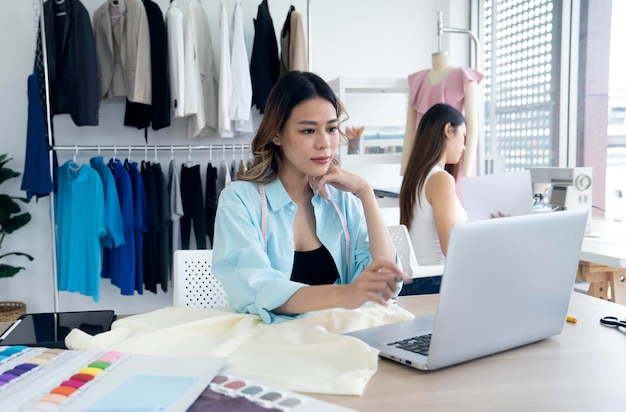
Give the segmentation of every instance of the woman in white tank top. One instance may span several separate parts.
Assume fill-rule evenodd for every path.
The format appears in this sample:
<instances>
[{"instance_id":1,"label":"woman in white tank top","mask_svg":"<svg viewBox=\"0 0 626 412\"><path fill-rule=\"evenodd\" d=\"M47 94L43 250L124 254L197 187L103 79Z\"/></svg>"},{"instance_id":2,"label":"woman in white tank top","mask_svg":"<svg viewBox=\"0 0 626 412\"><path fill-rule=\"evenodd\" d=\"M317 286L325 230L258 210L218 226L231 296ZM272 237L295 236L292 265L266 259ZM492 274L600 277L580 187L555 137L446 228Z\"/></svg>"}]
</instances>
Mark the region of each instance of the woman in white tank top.
<instances>
[{"instance_id":1,"label":"woman in white tank top","mask_svg":"<svg viewBox=\"0 0 626 412\"><path fill-rule=\"evenodd\" d=\"M456 195L456 176L446 171L445 166L458 164L464 151L466 130L465 119L459 111L446 104L436 104L427 111L422 118L418 127L400 191L400 223L407 226L419 265L444 264L450 230L455 223L467 220L467 215ZM417 279L403 287L401 294L439 293L440 275L436 277Z\"/></svg>"}]
</instances>

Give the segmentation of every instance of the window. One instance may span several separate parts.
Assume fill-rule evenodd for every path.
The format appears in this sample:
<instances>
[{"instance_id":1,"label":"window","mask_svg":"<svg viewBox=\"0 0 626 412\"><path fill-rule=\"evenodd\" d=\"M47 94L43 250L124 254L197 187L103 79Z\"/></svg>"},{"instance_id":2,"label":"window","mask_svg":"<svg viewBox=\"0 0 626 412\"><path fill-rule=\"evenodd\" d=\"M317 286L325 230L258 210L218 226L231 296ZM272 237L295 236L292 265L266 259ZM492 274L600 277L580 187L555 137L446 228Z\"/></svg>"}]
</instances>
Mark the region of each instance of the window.
<instances>
[{"instance_id":1,"label":"window","mask_svg":"<svg viewBox=\"0 0 626 412\"><path fill-rule=\"evenodd\" d=\"M557 107L556 103L557 83L558 29L555 0L484 0L483 5L483 34L485 73L483 86L485 97L485 160L501 159L505 170L492 170L486 166L486 172L516 171L535 166L553 166L557 164L556 141Z\"/></svg>"}]
</instances>

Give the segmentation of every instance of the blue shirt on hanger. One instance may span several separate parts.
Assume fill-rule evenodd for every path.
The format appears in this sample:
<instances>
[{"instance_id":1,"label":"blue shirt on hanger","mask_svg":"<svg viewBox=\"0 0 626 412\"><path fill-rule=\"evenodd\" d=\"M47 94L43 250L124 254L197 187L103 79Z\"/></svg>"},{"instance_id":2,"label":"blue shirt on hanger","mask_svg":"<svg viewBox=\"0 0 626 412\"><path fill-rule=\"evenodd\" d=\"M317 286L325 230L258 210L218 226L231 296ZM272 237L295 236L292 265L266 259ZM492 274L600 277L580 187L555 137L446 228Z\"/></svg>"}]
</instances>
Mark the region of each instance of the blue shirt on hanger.
<instances>
[{"instance_id":1,"label":"blue shirt on hanger","mask_svg":"<svg viewBox=\"0 0 626 412\"><path fill-rule=\"evenodd\" d=\"M76 292L93 297L94 301L99 301L100 285L100 271L101 251L100 238L106 235L104 198L103 184L100 177L94 169L85 164L79 165L71 160L60 166L58 172L58 194L55 198L55 219L57 227L57 266L58 290Z\"/></svg>"}]
</instances>

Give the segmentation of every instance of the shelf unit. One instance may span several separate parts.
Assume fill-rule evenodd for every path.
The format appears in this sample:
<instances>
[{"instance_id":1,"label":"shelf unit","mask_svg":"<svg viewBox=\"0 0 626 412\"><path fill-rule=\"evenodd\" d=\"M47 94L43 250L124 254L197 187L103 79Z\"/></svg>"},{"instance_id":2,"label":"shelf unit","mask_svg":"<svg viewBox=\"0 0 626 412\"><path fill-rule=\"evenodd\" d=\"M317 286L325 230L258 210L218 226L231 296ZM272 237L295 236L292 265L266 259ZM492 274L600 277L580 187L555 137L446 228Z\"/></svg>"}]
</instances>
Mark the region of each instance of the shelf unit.
<instances>
[{"instance_id":1,"label":"shelf unit","mask_svg":"<svg viewBox=\"0 0 626 412\"><path fill-rule=\"evenodd\" d=\"M407 78L365 78L340 76L328 82L339 98L345 104L349 99L349 95L354 94L367 94L371 95L380 94L401 94L401 104L397 107L382 107L376 104L375 98L368 99L364 96L368 109L379 113L384 110L393 110L396 115L400 113L403 120L407 109L409 89ZM359 154L348 154L348 148L345 146L341 146L340 155L343 167L349 169L355 165L361 165L400 164L401 160L401 153L364 153L365 146L365 142L361 140ZM370 127L374 127L378 128L388 126L379 124L363 124L366 128ZM363 118L371 119L374 112L368 112ZM392 126L402 126L401 134L404 134L404 122L400 125L396 124ZM348 110L353 110L352 104Z\"/></svg>"}]
</instances>

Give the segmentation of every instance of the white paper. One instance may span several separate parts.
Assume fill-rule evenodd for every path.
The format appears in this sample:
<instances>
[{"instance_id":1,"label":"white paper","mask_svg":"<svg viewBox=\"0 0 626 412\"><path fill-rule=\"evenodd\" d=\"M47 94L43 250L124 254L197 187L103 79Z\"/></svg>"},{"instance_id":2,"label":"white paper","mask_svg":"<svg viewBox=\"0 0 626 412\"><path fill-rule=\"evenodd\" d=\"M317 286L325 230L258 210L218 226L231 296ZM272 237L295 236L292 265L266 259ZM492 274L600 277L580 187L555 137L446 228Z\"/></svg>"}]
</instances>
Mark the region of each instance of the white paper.
<instances>
[{"instance_id":1,"label":"white paper","mask_svg":"<svg viewBox=\"0 0 626 412\"><path fill-rule=\"evenodd\" d=\"M496 215L499 211L508 216L529 214L533 212L533 194L531 178L529 169L518 172L512 172L464 178L461 178L461 186L463 205L468 214L469 220L489 219L492 213Z\"/></svg>"}]
</instances>

